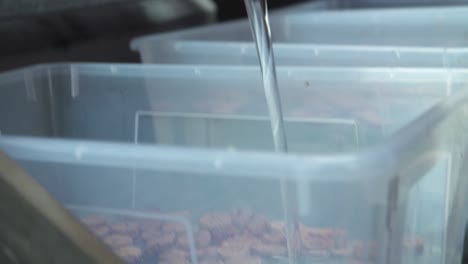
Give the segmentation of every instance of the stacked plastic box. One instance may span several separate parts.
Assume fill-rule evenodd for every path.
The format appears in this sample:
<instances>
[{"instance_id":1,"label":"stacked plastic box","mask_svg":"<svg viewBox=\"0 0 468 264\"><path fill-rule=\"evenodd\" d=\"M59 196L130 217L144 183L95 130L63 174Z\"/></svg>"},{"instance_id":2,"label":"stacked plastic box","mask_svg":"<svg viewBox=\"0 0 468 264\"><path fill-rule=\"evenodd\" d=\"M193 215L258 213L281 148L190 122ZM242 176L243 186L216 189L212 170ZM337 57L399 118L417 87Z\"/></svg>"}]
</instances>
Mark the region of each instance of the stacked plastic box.
<instances>
[{"instance_id":1,"label":"stacked plastic box","mask_svg":"<svg viewBox=\"0 0 468 264\"><path fill-rule=\"evenodd\" d=\"M464 25L468 22L468 7L452 7L368 10L335 11L309 12L290 13L283 16L274 16L271 23L273 37L276 43L275 52L277 64L284 65L331 66L445 67L466 67L466 35L468 31ZM244 65L252 65L256 63L256 53L247 21L239 21L220 26L216 25L159 35L141 37L131 42L132 49L139 51L143 63L239 64Z\"/></svg>"},{"instance_id":2,"label":"stacked plastic box","mask_svg":"<svg viewBox=\"0 0 468 264\"><path fill-rule=\"evenodd\" d=\"M278 74L286 125L286 132L291 154L274 154L266 104L259 69L254 63L253 45L248 43L250 35L245 21L165 35L142 45L162 62L174 65L65 64L39 65L0 74L0 148L17 161L55 197L62 202L113 249L130 263L286 263L291 260L295 263L455 263L461 259L466 211L468 115L468 70L452 66L462 65L463 39L455 36L463 31L464 9L447 9L451 23L436 22L444 39L432 36L432 48L420 48L419 37L429 39L426 34L412 35L440 14L432 9L311 13L280 12L272 18L273 28L283 30L282 45L285 51L314 50L313 59L327 50L326 67L313 61L296 62L285 52ZM338 40L328 45L338 27L332 24L346 23L349 32L372 31L373 23L361 24L370 16L379 18L389 40L395 38L389 46L343 46ZM243 40L245 61L232 62L209 45L215 44L222 50L239 48L237 40ZM405 24L412 47L400 47L396 37L399 28L390 22ZM319 47L299 31L325 32ZM318 17L321 27L299 27L307 17ZM384 45L377 32L366 39ZM295 34L301 41L300 46L288 41ZM357 37L341 39L357 45ZM414 62L404 51L423 60ZM222 33L233 41L225 44ZM396 21L394 12L401 12L401 18ZM179 47L190 47L185 55ZM417 23L410 24L416 16L421 17ZM394 55L403 61L391 62ZM215 64L205 58L218 59Z\"/></svg>"}]
</instances>

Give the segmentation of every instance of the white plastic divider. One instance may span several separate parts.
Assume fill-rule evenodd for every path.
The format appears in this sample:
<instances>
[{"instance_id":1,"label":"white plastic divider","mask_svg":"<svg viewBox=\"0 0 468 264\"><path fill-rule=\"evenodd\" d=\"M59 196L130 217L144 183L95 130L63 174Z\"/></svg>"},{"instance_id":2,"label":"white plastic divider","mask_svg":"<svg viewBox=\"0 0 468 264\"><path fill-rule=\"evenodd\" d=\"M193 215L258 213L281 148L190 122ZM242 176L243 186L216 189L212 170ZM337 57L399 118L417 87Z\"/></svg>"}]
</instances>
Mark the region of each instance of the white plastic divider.
<instances>
[{"instance_id":1,"label":"white plastic divider","mask_svg":"<svg viewBox=\"0 0 468 264\"><path fill-rule=\"evenodd\" d=\"M160 117L169 118L179 118L199 120L205 122L207 128L209 125L210 120L226 120L249 121L269 122L268 117L264 116L229 115L213 114L203 114L164 112L142 111L135 112L134 143L139 144L140 119L145 117L156 118ZM360 145L358 124L355 120L349 119L319 118L286 118L284 123L302 123L314 125L327 125L350 126L354 134L354 138L355 150L358 150ZM299 214L304 215L310 214L310 205L308 197L310 197L310 189L305 180L299 180L297 184L297 197L299 212ZM212 138L209 128L204 131L208 134L206 136L208 143L207 148L211 146L209 139ZM136 183L136 178L134 174L133 181L133 189L135 189ZM155 140L157 144L166 143Z\"/></svg>"},{"instance_id":2,"label":"white plastic divider","mask_svg":"<svg viewBox=\"0 0 468 264\"><path fill-rule=\"evenodd\" d=\"M252 121L256 121L265 122L269 121L268 116L237 115L217 114L205 114L168 112L146 111L138 111L135 113L134 132L134 143L139 145L139 135L141 119L146 117L155 118L161 117L168 118L179 118L199 120L204 121L207 123L211 120L221 120ZM354 134L354 143L356 147L356 151L359 147L360 143L358 124L357 120L351 119L329 118L285 118L285 122L290 123L301 123L315 125L327 125L350 126ZM210 138L210 135L206 135L206 138ZM209 133L210 129L205 131Z\"/></svg>"}]
</instances>

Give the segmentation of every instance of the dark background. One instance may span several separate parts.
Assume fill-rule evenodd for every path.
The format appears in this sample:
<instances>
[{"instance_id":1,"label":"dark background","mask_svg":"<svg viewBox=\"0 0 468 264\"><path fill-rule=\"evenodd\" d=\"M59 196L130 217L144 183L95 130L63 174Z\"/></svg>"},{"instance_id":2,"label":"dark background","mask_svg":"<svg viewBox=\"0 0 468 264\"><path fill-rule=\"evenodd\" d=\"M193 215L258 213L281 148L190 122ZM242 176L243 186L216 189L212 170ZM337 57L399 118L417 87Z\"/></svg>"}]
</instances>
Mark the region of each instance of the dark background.
<instances>
[{"instance_id":1,"label":"dark background","mask_svg":"<svg viewBox=\"0 0 468 264\"><path fill-rule=\"evenodd\" d=\"M222 21L234 19L246 16L246 13L244 4L244 0L214 0L218 7L218 20ZM268 4L270 8L277 8L282 7L293 4L304 2L304 0L268 0Z\"/></svg>"},{"instance_id":2,"label":"dark background","mask_svg":"<svg viewBox=\"0 0 468 264\"><path fill-rule=\"evenodd\" d=\"M138 54L130 50L129 45L130 40L136 36L161 32L239 18L245 16L244 0L0 0L0 71L37 63L66 61L81 62L140 62ZM328 0L335 1L335 6L342 8L363 8L374 7L431 5L450 4L462 4L468 2L468 0ZM269 7L273 9L303 2L305 0L268 0Z\"/></svg>"},{"instance_id":3,"label":"dark background","mask_svg":"<svg viewBox=\"0 0 468 264\"><path fill-rule=\"evenodd\" d=\"M218 16L215 9L211 10L205 7L196 0L0 0L0 71L37 63L66 61L111 62L139 62L138 54L130 50L129 45L131 38L141 35L195 26L203 24L229 20L245 16L244 4L243 0L201 0L207 2L211 2L213 6L217 5ZM269 6L274 8L300 2L302 0L269 0Z\"/></svg>"}]
</instances>

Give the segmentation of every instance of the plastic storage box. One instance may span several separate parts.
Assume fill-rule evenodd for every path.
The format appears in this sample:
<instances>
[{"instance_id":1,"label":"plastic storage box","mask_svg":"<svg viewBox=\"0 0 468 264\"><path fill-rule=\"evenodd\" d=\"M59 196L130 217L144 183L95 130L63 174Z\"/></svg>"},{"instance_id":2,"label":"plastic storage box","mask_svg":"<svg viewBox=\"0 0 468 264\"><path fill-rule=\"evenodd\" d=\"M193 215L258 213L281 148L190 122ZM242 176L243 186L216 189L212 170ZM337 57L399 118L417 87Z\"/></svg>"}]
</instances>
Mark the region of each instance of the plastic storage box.
<instances>
[{"instance_id":1,"label":"plastic storage box","mask_svg":"<svg viewBox=\"0 0 468 264\"><path fill-rule=\"evenodd\" d=\"M267 150L272 148L259 71L254 67L217 67L58 64L32 67L0 74L0 128L4 134L0 137L0 148L16 160L52 194L80 216L87 225L118 251L130 245L140 248L141 254L129 259L129 263L176 261L199 263L222 260L230 263L265 262L269 263L286 261L285 222L296 227L301 247L293 246L299 258L314 261L389 263L452 263L460 260L465 214L466 177L462 177L466 162L467 111L468 101L463 91L467 83L468 71L369 69L332 69L280 68L278 73L287 121L287 136L293 152L306 152L311 154L280 154L223 150L229 148ZM172 144L186 147L154 146L140 143ZM347 133L347 124L358 132ZM341 123L346 118L354 122Z\"/></svg>"},{"instance_id":2,"label":"plastic storage box","mask_svg":"<svg viewBox=\"0 0 468 264\"><path fill-rule=\"evenodd\" d=\"M391 1L383 0L340 0L341 7L350 8L375 8L390 7L413 6L437 6L458 5L464 5L468 4L467 0L395 0Z\"/></svg>"},{"instance_id":3,"label":"plastic storage box","mask_svg":"<svg viewBox=\"0 0 468 264\"><path fill-rule=\"evenodd\" d=\"M290 5L287 6L282 8L276 9L270 11L270 14L274 16L285 14L288 14L297 12L323 10L333 9L337 9L341 7L341 5L340 1L336 0L320 0L316 1L305 1L301 3Z\"/></svg>"},{"instance_id":4,"label":"plastic storage box","mask_svg":"<svg viewBox=\"0 0 468 264\"><path fill-rule=\"evenodd\" d=\"M271 26L275 43L290 44L292 45L278 45L276 55L281 64L283 60L290 61L299 60L298 64L302 64L311 57L320 60L322 56L314 57L322 49L326 55L329 51L324 47L311 47L295 46L299 44L322 44L343 46L343 52L331 46L337 53L336 57L328 55L331 60L337 60L341 55L345 65L347 56L356 58L354 64L366 66L365 60L373 61L363 56L377 54L376 59L382 57L385 63L399 63L403 66L414 64L422 66L426 66L426 60L418 56L421 52L428 51L431 59L435 55L423 48L409 49L408 62L398 57L399 50L404 47L410 46L439 48L436 54L437 65L441 65L440 54L445 54L445 48L457 48L460 62L456 61L450 63L464 65L463 56L467 42L464 37L466 33L465 25L468 19L468 7L444 7L440 8L421 8L399 9L305 12L285 15L272 18ZM201 41L214 42L210 45L217 45L209 57L204 61L215 61L228 57L239 56L239 60L244 60L247 44L253 42L248 22L244 20L220 25L207 26L189 30L157 35L143 36L132 41L131 45L132 49L138 51L143 62L148 63L165 62L171 59L171 55L177 47L183 51L193 44L187 45L179 41ZM351 52L356 44L370 50L355 53ZM219 45L221 41L233 43L221 50ZM388 48L381 51L369 45L384 46ZM408 49L402 49L401 54L405 53ZM387 55L389 49L394 51ZM426 34L429 29L432 34ZM244 45L239 47L235 43ZM210 51L201 51L205 54Z\"/></svg>"},{"instance_id":5,"label":"plastic storage box","mask_svg":"<svg viewBox=\"0 0 468 264\"><path fill-rule=\"evenodd\" d=\"M332 45L290 44L278 43L274 45L275 60L278 65L291 66L330 66L353 67L432 67L447 68L466 67L468 63L468 53L461 49L454 50L442 48L404 47L351 46ZM259 65L257 52L253 43L243 42L199 41L183 40L175 41L162 45L158 52L147 52L140 57L144 63L181 64L236 65Z\"/></svg>"}]
</instances>

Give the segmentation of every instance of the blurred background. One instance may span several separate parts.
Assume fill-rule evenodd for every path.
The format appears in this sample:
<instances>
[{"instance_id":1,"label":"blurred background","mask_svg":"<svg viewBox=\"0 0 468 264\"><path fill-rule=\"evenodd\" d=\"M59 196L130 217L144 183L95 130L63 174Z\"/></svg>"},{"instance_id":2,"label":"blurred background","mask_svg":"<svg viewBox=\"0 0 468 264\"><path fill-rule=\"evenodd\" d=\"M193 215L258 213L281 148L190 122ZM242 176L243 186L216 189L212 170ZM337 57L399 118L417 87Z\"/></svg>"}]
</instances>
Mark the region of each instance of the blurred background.
<instances>
[{"instance_id":1,"label":"blurred background","mask_svg":"<svg viewBox=\"0 0 468 264\"><path fill-rule=\"evenodd\" d=\"M131 38L140 35L196 26L201 24L221 22L246 16L242 0L0 0L0 71L37 63L65 61L96 62L139 62L138 54L129 50L129 42ZM404 0L385 1L377 0L341 0L334 3L337 8L365 8L383 6L458 4L464 0L414 0L410 1ZM305 2L304 0L268 0L269 6L273 9Z\"/></svg>"}]
</instances>

